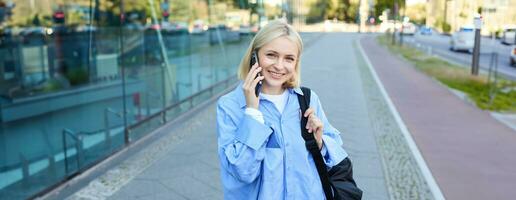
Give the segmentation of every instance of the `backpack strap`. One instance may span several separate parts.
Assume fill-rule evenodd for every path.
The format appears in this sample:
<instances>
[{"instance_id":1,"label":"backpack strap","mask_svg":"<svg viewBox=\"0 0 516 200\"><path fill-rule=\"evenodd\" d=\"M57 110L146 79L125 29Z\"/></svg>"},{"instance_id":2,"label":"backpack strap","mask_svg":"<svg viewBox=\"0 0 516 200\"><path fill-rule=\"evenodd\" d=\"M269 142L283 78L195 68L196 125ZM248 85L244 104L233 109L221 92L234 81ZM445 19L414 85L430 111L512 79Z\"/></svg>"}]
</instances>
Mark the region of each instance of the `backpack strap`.
<instances>
[{"instance_id":1,"label":"backpack strap","mask_svg":"<svg viewBox=\"0 0 516 200\"><path fill-rule=\"evenodd\" d=\"M309 107L310 103L311 91L310 89L305 87L300 87L304 95L297 95L301 111L301 130L302 136L305 141L305 145L307 149L311 154L314 160L326 198L328 200L333 200L333 194L327 170L323 158L317 145L317 143L313 133L308 133L308 130L304 127L306 127L308 118L303 116L306 111Z\"/></svg>"}]
</instances>

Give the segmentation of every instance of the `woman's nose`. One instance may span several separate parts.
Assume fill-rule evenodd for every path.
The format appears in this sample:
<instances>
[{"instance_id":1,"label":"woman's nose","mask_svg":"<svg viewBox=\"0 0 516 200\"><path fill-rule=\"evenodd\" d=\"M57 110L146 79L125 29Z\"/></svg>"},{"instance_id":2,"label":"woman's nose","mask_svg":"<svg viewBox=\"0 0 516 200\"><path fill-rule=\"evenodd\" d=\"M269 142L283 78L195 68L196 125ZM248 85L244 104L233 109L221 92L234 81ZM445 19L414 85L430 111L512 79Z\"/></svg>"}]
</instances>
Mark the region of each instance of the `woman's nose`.
<instances>
[{"instance_id":1,"label":"woman's nose","mask_svg":"<svg viewBox=\"0 0 516 200\"><path fill-rule=\"evenodd\" d=\"M273 60L274 64L273 66L277 68L284 68L285 63L285 59L279 58Z\"/></svg>"}]
</instances>

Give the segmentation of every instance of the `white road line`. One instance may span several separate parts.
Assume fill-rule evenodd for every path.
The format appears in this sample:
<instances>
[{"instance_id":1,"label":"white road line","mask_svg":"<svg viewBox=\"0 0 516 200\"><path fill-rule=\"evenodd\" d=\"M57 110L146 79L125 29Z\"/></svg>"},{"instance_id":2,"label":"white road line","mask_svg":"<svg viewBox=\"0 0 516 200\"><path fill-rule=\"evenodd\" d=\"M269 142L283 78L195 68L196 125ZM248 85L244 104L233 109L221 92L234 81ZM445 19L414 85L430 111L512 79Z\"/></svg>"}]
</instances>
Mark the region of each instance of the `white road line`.
<instances>
[{"instance_id":1,"label":"white road line","mask_svg":"<svg viewBox=\"0 0 516 200\"><path fill-rule=\"evenodd\" d=\"M402 132L415 159L429 187L431 192L436 200L445 200L445 199L440 189L427 165L422 156L419 150L407 128L405 124L401 118L397 110L392 102L379 78L368 57L365 53L359 41L357 41L359 49L371 72L374 79L387 103L388 106Z\"/></svg>"}]
</instances>

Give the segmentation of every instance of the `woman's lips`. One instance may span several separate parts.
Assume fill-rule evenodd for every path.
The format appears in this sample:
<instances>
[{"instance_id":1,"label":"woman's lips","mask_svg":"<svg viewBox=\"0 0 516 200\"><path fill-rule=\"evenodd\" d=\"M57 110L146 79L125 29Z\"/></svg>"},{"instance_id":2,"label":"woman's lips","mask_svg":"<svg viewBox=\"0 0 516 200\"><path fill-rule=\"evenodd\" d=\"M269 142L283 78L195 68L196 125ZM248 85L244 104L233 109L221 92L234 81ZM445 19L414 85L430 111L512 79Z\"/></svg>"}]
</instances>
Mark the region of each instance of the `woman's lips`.
<instances>
[{"instance_id":1,"label":"woman's lips","mask_svg":"<svg viewBox=\"0 0 516 200\"><path fill-rule=\"evenodd\" d=\"M272 78L278 79L282 77L282 76L286 74L283 73L280 73L271 71L267 71L269 72L270 75L271 73Z\"/></svg>"}]
</instances>

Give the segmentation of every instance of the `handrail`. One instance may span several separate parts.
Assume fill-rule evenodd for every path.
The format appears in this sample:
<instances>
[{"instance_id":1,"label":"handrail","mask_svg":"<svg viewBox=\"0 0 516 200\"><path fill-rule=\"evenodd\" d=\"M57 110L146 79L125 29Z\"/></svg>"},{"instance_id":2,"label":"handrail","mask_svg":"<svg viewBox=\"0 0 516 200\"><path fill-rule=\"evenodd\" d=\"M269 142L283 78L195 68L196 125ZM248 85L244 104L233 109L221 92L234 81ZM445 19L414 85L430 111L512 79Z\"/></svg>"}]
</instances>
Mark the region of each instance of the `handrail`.
<instances>
[{"instance_id":1,"label":"handrail","mask_svg":"<svg viewBox=\"0 0 516 200\"><path fill-rule=\"evenodd\" d=\"M62 132L63 148L64 156L65 170L65 174L67 177L69 172L68 159L67 146L66 137L67 135L71 137L76 143L76 159L78 171L79 171L80 167L80 158L82 155L82 137L79 135L75 135L77 134L69 129L65 128L64 128Z\"/></svg>"},{"instance_id":2,"label":"handrail","mask_svg":"<svg viewBox=\"0 0 516 200\"><path fill-rule=\"evenodd\" d=\"M30 158L32 159L30 159L25 160L29 163L34 163L42 160L43 159L49 159L49 155L51 157L55 156L56 153L60 153L60 151L56 151L51 153L54 155L51 155L45 154ZM8 165L0 166L0 173L16 169L23 167L24 166L20 163L15 163ZM102 133L100 132L104 132L105 129L103 128L96 131L86 132L82 131L77 134L80 134L81 136L88 135L86 136ZM72 135L69 136L76 138L78 136ZM113 126L109 128L114 128L118 126Z\"/></svg>"},{"instance_id":3,"label":"handrail","mask_svg":"<svg viewBox=\"0 0 516 200\"><path fill-rule=\"evenodd\" d=\"M176 85L176 91L175 89L176 93L176 97L180 98L179 97L179 95L180 91L179 93L180 86L188 87L192 87L192 83L187 83L177 82Z\"/></svg>"},{"instance_id":4,"label":"handrail","mask_svg":"<svg viewBox=\"0 0 516 200\"><path fill-rule=\"evenodd\" d=\"M104 109L104 120L105 136L105 140L109 149L111 146L111 139L109 123L109 113L111 113L120 118L123 118L123 114L121 112L117 112L111 108L109 107L108 107Z\"/></svg>"},{"instance_id":5,"label":"handrail","mask_svg":"<svg viewBox=\"0 0 516 200\"><path fill-rule=\"evenodd\" d=\"M202 79L200 78L212 79L213 81L212 77L213 79L213 75L211 74L206 75L200 74L198 74L197 81L197 86L199 91L201 91L202 87L201 82L202 84Z\"/></svg>"},{"instance_id":6,"label":"handrail","mask_svg":"<svg viewBox=\"0 0 516 200\"><path fill-rule=\"evenodd\" d=\"M146 110L147 116L150 115L150 106L149 101L150 103L149 99L151 99L148 97L161 98L165 98L163 97L157 93L156 92L148 91L148 89L145 93L146 95Z\"/></svg>"},{"instance_id":7,"label":"handrail","mask_svg":"<svg viewBox=\"0 0 516 200\"><path fill-rule=\"evenodd\" d=\"M186 102L190 102L190 107L192 107L192 101L197 97L203 94L208 91L210 91L210 93L213 93L213 88L215 88L223 84L224 84L228 85L230 81L237 77L235 76L231 76L226 79L217 83L216 83L209 87L190 96L189 97L175 103L171 104L171 105L166 107L160 111L148 116L144 119L133 124L128 126L127 130L129 131L143 124L156 117L161 115L165 115L166 112L177 107L182 104Z\"/></svg>"}]
</instances>

